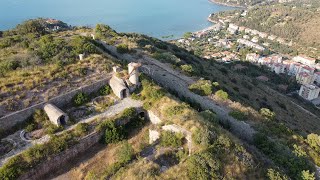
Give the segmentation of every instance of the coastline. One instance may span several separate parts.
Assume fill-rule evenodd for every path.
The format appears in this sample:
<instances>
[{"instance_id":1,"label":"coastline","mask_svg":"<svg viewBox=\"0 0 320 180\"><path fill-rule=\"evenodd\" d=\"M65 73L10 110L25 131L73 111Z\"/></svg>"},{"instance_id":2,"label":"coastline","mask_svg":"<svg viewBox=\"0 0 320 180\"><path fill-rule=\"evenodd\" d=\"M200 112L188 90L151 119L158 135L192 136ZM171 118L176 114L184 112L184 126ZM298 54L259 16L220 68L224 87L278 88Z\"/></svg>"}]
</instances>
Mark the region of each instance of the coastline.
<instances>
[{"instance_id":1,"label":"coastline","mask_svg":"<svg viewBox=\"0 0 320 180\"><path fill-rule=\"evenodd\" d=\"M209 2L220 5L231 7L239 8L246 9L247 7L246 6L242 6L233 4L223 3L216 0L208 0Z\"/></svg>"}]
</instances>

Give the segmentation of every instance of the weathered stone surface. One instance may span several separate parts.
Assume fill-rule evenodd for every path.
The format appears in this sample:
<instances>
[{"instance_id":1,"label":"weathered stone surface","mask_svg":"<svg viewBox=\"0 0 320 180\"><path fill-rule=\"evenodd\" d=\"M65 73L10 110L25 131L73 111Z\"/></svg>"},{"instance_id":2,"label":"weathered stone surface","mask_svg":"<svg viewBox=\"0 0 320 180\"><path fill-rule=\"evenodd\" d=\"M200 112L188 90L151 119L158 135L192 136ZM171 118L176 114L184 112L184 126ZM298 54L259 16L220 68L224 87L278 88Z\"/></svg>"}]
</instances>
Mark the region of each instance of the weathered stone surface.
<instances>
[{"instance_id":1,"label":"weathered stone surface","mask_svg":"<svg viewBox=\"0 0 320 180\"><path fill-rule=\"evenodd\" d=\"M149 129L149 144L152 144L160 138L160 133L158 131Z\"/></svg>"},{"instance_id":2,"label":"weathered stone surface","mask_svg":"<svg viewBox=\"0 0 320 180\"><path fill-rule=\"evenodd\" d=\"M153 113L153 112L149 110L148 112L149 118L152 124L160 124L162 122L160 118Z\"/></svg>"}]
</instances>

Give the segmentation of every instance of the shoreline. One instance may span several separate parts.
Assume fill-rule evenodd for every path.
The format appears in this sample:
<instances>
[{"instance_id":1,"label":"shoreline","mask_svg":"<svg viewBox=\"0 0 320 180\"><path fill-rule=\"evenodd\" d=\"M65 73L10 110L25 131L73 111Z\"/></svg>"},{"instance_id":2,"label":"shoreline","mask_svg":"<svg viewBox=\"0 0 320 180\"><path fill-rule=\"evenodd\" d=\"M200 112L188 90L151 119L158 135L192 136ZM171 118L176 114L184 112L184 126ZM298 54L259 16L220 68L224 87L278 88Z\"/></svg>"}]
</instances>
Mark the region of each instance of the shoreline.
<instances>
[{"instance_id":1,"label":"shoreline","mask_svg":"<svg viewBox=\"0 0 320 180\"><path fill-rule=\"evenodd\" d=\"M239 8L246 9L247 7L246 6L242 6L233 4L223 3L216 0L207 0L211 3L212 3L225 6Z\"/></svg>"}]
</instances>

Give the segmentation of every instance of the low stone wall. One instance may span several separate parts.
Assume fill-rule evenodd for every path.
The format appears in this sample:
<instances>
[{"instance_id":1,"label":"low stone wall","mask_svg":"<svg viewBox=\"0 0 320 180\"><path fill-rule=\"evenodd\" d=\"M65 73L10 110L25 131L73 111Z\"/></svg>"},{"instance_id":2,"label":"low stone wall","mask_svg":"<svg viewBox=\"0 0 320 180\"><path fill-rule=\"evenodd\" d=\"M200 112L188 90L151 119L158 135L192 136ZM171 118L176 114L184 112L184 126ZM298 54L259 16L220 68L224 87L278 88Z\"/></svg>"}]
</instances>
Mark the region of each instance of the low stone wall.
<instances>
[{"instance_id":1,"label":"low stone wall","mask_svg":"<svg viewBox=\"0 0 320 180\"><path fill-rule=\"evenodd\" d=\"M58 154L44 162L34 167L28 172L19 177L19 180L26 180L24 179L33 180L42 179L42 177L51 172L53 172L61 168L64 168L64 164L65 164L70 160L76 157L80 154L83 153L94 145L97 144L102 136L102 132L95 132L91 134L90 134L84 138L79 141L79 143L69 149L66 150Z\"/></svg>"},{"instance_id":2,"label":"low stone wall","mask_svg":"<svg viewBox=\"0 0 320 180\"><path fill-rule=\"evenodd\" d=\"M96 82L92 84L78 88L72 91L66 93L62 95L55 97L51 99L47 102L43 102L32 106L28 108L15 112L0 118L0 128L4 130L5 130L9 129L13 127L18 123L20 123L24 121L33 114L36 109L42 109L45 104L49 102L60 108L61 108L70 102L75 95L80 92L90 93L98 91L103 85L107 84L110 78L110 77L103 79Z\"/></svg>"}]
</instances>

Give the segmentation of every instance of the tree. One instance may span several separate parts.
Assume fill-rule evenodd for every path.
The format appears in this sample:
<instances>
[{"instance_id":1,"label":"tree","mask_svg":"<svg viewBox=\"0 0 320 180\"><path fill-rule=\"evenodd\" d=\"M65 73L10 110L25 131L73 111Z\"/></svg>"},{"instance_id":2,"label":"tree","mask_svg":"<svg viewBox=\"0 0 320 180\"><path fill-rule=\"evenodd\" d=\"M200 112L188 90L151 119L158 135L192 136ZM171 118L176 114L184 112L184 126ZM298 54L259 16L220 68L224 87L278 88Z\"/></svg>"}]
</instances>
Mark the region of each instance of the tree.
<instances>
[{"instance_id":1,"label":"tree","mask_svg":"<svg viewBox=\"0 0 320 180\"><path fill-rule=\"evenodd\" d=\"M44 35L45 33L45 27L41 24L39 19L34 19L36 20L30 20L26 21L21 24L19 24L16 28L16 29L18 33L19 34L24 35L29 33L33 33L41 35Z\"/></svg>"}]
</instances>

